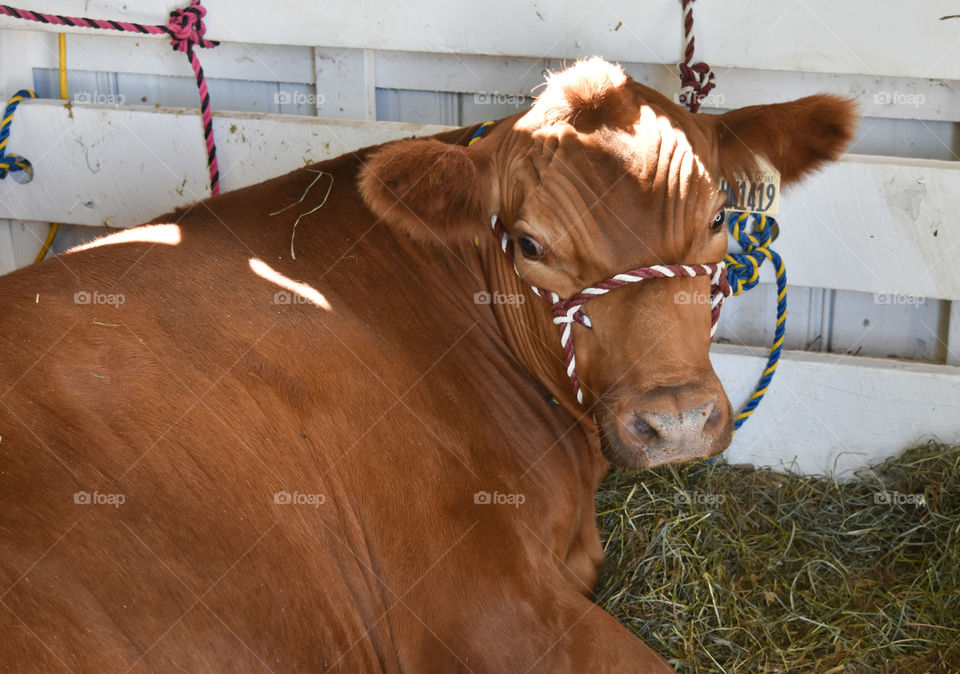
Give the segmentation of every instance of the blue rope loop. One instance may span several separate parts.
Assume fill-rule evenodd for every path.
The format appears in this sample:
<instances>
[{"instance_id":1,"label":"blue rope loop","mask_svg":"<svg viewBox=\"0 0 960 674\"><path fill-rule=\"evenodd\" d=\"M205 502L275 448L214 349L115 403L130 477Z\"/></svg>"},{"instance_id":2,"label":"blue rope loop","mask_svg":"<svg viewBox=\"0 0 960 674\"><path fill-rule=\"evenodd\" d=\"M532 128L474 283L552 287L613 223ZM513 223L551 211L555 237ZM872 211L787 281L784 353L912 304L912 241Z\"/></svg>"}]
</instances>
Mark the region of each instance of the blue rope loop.
<instances>
[{"instance_id":1,"label":"blue rope loop","mask_svg":"<svg viewBox=\"0 0 960 674\"><path fill-rule=\"evenodd\" d=\"M35 93L25 89L17 92L9 101L0 122L0 179L5 178L10 173L31 169L31 164L27 159L14 154L7 154L6 150L9 139L13 116L21 101L30 98L35 98Z\"/></svg>"},{"instance_id":2,"label":"blue rope loop","mask_svg":"<svg viewBox=\"0 0 960 674\"><path fill-rule=\"evenodd\" d=\"M495 121L486 121L480 125L468 141L467 146L469 146L481 139L492 125L495 124Z\"/></svg>"},{"instance_id":3,"label":"blue rope loop","mask_svg":"<svg viewBox=\"0 0 960 674\"><path fill-rule=\"evenodd\" d=\"M787 282L785 267L781 256L769 248L776 226L774 218L761 213L744 213L733 211L727 215L728 227L742 249L743 253L734 253L726 255L727 272L732 294L737 295L756 286L759 281L759 270L763 262L769 259L775 268L777 291L777 310L774 340L767 360L767 364L749 400L734 419L734 431L738 430L756 409L770 385L780 359L784 341L786 316Z\"/></svg>"}]
</instances>

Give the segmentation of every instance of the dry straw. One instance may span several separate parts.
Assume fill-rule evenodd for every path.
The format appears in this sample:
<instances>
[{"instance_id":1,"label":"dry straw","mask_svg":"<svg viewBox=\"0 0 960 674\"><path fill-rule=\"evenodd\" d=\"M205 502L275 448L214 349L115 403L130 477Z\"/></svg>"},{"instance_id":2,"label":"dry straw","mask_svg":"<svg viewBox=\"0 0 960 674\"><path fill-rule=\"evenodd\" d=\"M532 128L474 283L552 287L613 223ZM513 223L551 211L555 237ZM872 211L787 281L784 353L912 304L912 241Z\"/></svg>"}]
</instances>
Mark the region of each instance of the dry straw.
<instances>
[{"instance_id":1,"label":"dry straw","mask_svg":"<svg viewBox=\"0 0 960 674\"><path fill-rule=\"evenodd\" d=\"M712 462L635 473L612 472L597 493L599 519L608 561L597 590L597 601L674 664L680 672L960 672L960 447L949 448L931 443L859 474L856 481L839 482Z\"/></svg>"}]
</instances>

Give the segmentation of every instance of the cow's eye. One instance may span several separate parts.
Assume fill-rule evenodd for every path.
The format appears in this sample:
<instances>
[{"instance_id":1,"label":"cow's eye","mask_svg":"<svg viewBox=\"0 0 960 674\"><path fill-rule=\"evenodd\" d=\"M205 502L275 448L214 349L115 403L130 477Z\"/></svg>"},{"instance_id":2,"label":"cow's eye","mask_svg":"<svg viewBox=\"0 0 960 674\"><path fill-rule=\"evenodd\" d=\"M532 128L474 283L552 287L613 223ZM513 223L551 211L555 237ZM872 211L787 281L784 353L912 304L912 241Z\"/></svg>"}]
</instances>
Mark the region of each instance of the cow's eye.
<instances>
[{"instance_id":1,"label":"cow's eye","mask_svg":"<svg viewBox=\"0 0 960 674\"><path fill-rule=\"evenodd\" d=\"M725 213L724 209L720 209L715 215L711 222L710 229L714 232L720 231L724 225L724 217Z\"/></svg>"},{"instance_id":2,"label":"cow's eye","mask_svg":"<svg viewBox=\"0 0 960 674\"><path fill-rule=\"evenodd\" d=\"M527 259L534 260L539 260L544 255L544 248L539 242L534 239L527 236L517 236L517 243L521 252Z\"/></svg>"}]
</instances>

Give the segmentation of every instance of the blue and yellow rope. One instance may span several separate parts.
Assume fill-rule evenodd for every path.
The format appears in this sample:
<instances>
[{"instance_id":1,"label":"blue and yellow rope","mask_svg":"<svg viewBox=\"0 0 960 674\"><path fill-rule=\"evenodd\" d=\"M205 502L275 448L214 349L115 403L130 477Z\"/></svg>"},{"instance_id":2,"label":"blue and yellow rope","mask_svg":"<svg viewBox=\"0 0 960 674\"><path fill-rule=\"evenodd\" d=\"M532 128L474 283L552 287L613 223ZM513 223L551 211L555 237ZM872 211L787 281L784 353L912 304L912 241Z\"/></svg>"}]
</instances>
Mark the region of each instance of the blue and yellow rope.
<instances>
[{"instance_id":1,"label":"blue and yellow rope","mask_svg":"<svg viewBox=\"0 0 960 674\"><path fill-rule=\"evenodd\" d=\"M0 179L4 178L10 173L29 170L31 164L26 158L13 154L6 154L14 113L22 100L35 98L34 92L25 89L19 91L9 100L0 124Z\"/></svg>"},{"instance_id":2,"label":"blue and yellow rope","mask_svg":"<svg viewBox=\"0 0 960 674\"><path fill-rule=\"evenodd\" d=\"M0 179L4 178L10 173L21 171L28 171L32 166L28 159L19 156L6 153L14 114L21 101L35 97L35 93L25 89L16 93L9 101L2 120L0 120ZM62 33L58 35L59 57L59 87L61 99L68 100L66 58L66 35ZM45 258L59 229L59 223L51 223L48 233L33 262L39 262Z\"/></svg>"},{"instance_id":3,"label":"blue and yellow rope","mask_svg":"<svg viewBox=\"0 0 960 674\"><path fill-rule=\"evenodd\" d=\"M470 139L467 144L469 146L481 139L489 128L496 123L493 121L486 121L479 126Z\"/></svg>"},{"instance_id":4,"label":"blue and yellow rope","mask_svg":"<svg viewBox=\"0 0 960 674\"><path fill-rule=\"evenodd\" d=\"M735 417L734 424L735 432L749 418L759 404L769 387L778 365L784 342L786 314L787 286L785 266L779 254L769 248L776 222L773 218L764 214L732 212L728 215L728 227L744 252L729 254L725 257L728 277L733 296L756 286L759 280L759 269L764 260L770 260L775 267L777 291L777 311L775 332L766 367L752 395L744 407ZM755 223L754 231L750 231L750 223Z\"/></svg>"}]
</instances>

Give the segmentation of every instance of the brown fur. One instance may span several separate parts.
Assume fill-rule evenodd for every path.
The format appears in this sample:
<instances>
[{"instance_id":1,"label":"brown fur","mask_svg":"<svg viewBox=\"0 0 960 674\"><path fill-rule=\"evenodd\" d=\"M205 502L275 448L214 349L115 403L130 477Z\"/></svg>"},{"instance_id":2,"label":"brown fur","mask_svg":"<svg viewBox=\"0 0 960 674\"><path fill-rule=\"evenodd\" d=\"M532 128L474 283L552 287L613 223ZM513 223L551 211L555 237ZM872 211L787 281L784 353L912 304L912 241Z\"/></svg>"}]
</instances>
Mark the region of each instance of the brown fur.
<instances>
[{"instance_id":1,"label":"brown fur","mask_svg":"<svg viewBox=\"0 0 960 674\"><path fill-rule=\"evenodd\" d=\"M484 217L483 196L478 190L449 189L449 185L479 185L480 169L468 156L464 148L432 139L412 139L389 144L376 156L376 169L364 172L359 182L360 194L374 212L420 240L432 243L439 239L445 240L461 238L476 228L476 223Z\"/></svg>"},{"instance_id":2,"label":"brown fur","mask_svg":"<svg viewBox=\"0 0 960 674\"><path fill-rule=\"evenodd\" d=\"M472 148L463 147L473 128L359 151L317 165L335 180L326 205L298 223L296 261L287 255L293 222L317 201L267 215L298 200L317 174L303 170L203 202L157 221L176 225L182 237L176 245L115 239L17 271L0 279L0 658L12 670L407 671L663 672L667 663L589 600L602 556L593 511L593 493L609 465L604 455L637 467L715 453L729 440L729 407L707 359L709 315L703 304L677 304L674 292L706 292L705 279L645 283L591 302L592 332L576 326L578 365L594 415L585 414L572 399L549 309L520 282L488 230L490 212L550 245L549 265L517 260L524 278L566 294L617 271L647 263L715 261L725 246L707 233L721 153L711 118L687 115L656 93L629 81L614 89L567 99L610 120L588 132L562 120L546 127L521 114L500 123ZM702 447L645 453L619 435L617 409L641 403L668 415L707 400L723 413L705 426ZM316 290L326 307L277 299L281 286L252 270L264 267ZM322 506L275 504L279 491L325 495ZM823 150L797 159L774 153L792 176L823 160ZM123 294L121 306L75 303L77 291ZM79 491L124 495L121 506L75 504ZM523 305L477 304L479 291L520 294ZM524 495L522 506L476 503L477 492ZM613 445L600 449L600 428Z\"/></svg>"},{"instance_id":3,"label":"brown fur","mask_svg":"<svg viewBox=\"0 0 960 674\"><path fill-rule=\"evenodd\" d=\"M546 125L552 125L562 122L569 123L576 126L581 117L601 117L610 119L616 116L617 95L627 81L627 77L621 68L595 57L577 63L566 70L550 74L544 92L538 97L535 108L535 114L539 115L539 122Z\"/></svg>"},{"instance_id":4,"label":"brown fur","mask_svg":"<svg viewBox=\"0 0 960 674\"><path fill-rule=\"evenodd\" d=\"M755 155L765 156L780 171L783 184L795 182L830 161L837 159L852 139L857 117L853 101L835 96L820 94L781 104L754 106L737 109L716 117L716 125L724 174L729 179L740 173L748 173L755 168Z\"/></svg>"}]
</instances>

